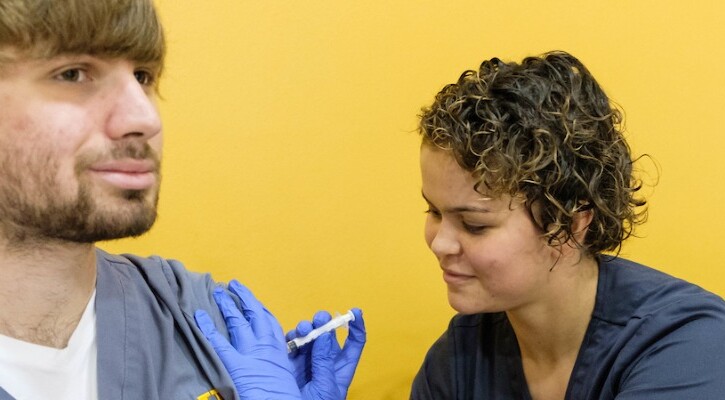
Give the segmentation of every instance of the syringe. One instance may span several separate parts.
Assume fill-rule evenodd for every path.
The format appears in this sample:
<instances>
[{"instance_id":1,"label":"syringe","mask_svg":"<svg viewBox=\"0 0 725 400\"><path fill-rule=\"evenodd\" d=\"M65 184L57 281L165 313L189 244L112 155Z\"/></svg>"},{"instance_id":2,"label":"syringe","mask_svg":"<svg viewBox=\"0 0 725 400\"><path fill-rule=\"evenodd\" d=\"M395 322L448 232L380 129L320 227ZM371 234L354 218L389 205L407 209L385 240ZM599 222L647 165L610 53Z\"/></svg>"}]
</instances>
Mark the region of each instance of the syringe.
<instances>
[{"instance_id":1,"label":"syringe","mask_svg":"<svg viewBox=\"0 0 725 400\"><path fill-rule=\"evenodd\" d=\"M334 318L322 326L312 330L310 333L303 337L295 338L287 342L288 353L292 353L304 345L311 342L322 334L333 330L350 322L355 320L355 317L351 310L350 310L344 314Z\"/></svg>"}]
</instances>

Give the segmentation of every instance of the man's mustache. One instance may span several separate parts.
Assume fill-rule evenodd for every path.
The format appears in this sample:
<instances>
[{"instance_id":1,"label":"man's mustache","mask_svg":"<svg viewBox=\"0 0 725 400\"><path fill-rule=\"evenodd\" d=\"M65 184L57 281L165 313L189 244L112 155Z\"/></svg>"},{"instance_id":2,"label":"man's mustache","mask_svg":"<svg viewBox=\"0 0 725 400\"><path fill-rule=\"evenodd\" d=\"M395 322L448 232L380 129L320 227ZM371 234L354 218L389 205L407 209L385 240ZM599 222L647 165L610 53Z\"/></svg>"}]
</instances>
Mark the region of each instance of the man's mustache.
<instances>
[{"instance_id":1,"label":"man's mustache","mask_svg":"<svg viewBox=\"0 0 725 400\"><path fill-rule=\"evenodd\" d=\"M152 162L154 171L157 172L160 170L160 157L158 153L146 143L134 142L127 142L125 143L114 143L112 147L103 153L90 154L82 155L76 164L76 171L77 173L87 169L94 164L125 159L142 160Z\"/></svg>"}]
</instances>

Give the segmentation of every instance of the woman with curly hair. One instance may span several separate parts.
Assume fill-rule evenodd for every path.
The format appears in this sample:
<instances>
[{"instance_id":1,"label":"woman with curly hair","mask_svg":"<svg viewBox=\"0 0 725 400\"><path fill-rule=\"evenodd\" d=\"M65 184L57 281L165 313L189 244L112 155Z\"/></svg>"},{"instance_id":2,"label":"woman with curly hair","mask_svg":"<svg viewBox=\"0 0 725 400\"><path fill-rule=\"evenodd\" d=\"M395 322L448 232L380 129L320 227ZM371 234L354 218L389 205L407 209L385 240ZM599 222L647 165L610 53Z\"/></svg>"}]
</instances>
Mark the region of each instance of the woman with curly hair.
<instances>
[{"instance_id":1,"label":"woman with curly hair","mask_svg":"<svg viewBox=\"0 0 725 400\"><path fill-rule=\"evenodd\" d=\"M430 350L414 382L410 399L508 399L619 399L717 399L725 394L725 304L721 298L689 283L617 256L622 243L646 217L645 201L637 195L641 184L632 175L633 160L622 132L621 115L580 60L564 52L553 52L509 64L494 58L483 63L478 71L465 71L456 83L445 86L430 107L423 110L420 124L422 195L429 206L424 236L441 267L451 306L459 313Z\"/></svg>"}]
</instances>

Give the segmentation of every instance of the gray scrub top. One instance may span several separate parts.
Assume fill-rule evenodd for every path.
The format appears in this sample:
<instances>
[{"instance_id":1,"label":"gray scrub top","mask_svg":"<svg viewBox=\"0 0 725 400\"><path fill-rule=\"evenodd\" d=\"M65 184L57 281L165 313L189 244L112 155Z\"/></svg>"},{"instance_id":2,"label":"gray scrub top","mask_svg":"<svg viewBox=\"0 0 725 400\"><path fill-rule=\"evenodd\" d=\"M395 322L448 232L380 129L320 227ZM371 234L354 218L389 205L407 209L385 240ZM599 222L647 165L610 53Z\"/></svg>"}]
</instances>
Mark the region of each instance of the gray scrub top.
<instances>
[{"instance_id":1,"label":"gray scrub top","mask_svg":"<svg viewBox=\"0 0 725 400\"><path fill-rule=\"evenodd\" d=\"M222 333L227 335L223 319L211 295L216 284L208 274L200 274L186 270L180 262L155 257L145 258L131 255L112 255L97 249L96 319L98 352L97 361L99 400L166 400L170 399L215 400L214 390L225 400L237 399L234 385L220 360L197 327L193 315L198 308L206 310ZM0 400L15 400L6 392L0 388Z\"/></svg>"}]
</instances>

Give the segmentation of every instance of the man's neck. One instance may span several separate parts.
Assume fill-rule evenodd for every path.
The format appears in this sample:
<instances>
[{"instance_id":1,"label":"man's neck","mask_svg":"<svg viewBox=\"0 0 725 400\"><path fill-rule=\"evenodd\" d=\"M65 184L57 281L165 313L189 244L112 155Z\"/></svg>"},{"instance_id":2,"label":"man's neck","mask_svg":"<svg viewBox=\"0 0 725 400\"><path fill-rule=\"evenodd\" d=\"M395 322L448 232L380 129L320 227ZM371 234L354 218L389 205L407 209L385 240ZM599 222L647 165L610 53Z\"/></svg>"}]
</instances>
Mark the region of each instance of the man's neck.
<instances>
[{"instance_id":1,"label":"man's neck","mask_svg":"<svg viewBox=\"0 0 725 400\"><path fill-rule=\"evenodd\" d=\"M93 244L83 244L64 242L47 243L40 245L36 243L30 248L10 247L0 241L0 334L28 342L58 348L64 348L75 329L95 287L96 271L95 249Z\"/></svg>"}]
</instances>

